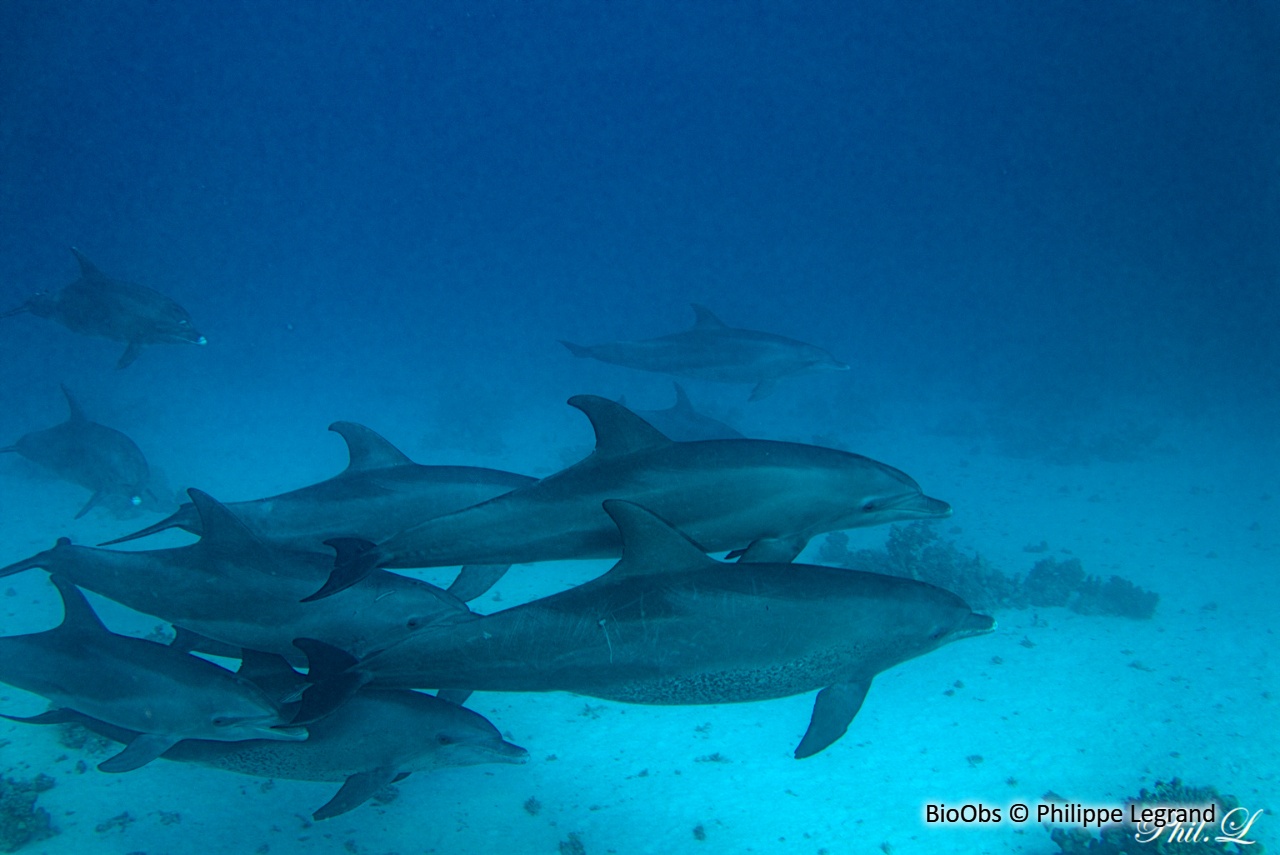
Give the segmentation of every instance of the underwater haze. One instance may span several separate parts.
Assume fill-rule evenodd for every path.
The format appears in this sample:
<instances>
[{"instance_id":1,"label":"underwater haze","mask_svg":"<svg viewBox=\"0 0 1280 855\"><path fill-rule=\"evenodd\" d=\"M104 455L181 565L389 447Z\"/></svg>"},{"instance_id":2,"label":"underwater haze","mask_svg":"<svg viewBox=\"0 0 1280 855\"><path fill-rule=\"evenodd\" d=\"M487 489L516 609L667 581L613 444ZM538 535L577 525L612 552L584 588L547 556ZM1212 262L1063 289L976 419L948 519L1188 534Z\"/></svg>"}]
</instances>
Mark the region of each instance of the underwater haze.
<instances>
[{"instance_id":1,"label":"underwater haze","mask_svg":"<svg viewBox=\"0 0 1280 855\"><path fill-rule=\"evenodd\" d=\"M475 692L465 704L530 753L528 762L421 770L332 820L311 817L341 786L160 760L118 776L93 768L115 752L69 729L0 721L0 849L29 852L469 852L1048 853L1118 853L1132 832L1036 819L1036 805L1207 804L1221 808L1196 852L1244 852L1280 844L1280 668L1273 624L1280 590L1280 12L1277 2L632 2L9 2L0 8L0 313L74 282L134 282L179 304L207 345L151 338L128 367L116 368L131 334L92 332L30 309L0 319L0 447L68 419L64 384L89 419L127 435L147 457L151 487L105 498L77 518L96 488L20 453L0 455L0 567L48 549L61 537L93 546L160 521L195 487L226 503L271 496L332 477L348 463L333 421L367 424L419 464L489 467L544 479L592 452L592 426L566 399L599 394L643 413L671 408L677 380L696 411L747 437L844 449L898 468L954 511L949 518L815 532L797 561L915 577L956 592L998 628L881 671L845 737L812 758L792 756L815 707L812 694L745 703L653 707L560 692ZM578 357L566 347L644 341L696 330L694 304L725 325L819 348L830 362L795 370L714 341L697 345L734 369L696 367L688 350L668 362ZM612 559L520 563L469 607L485 614L564 591L605 573ZM58 625L61 600L43 571L0 578L0 636L34 633ZM169 639L167 622L88 595L112 631ZM33 716L48 708L41 696L0 685L0 715ZM930 821L929 806L1000 808L999 822ZM194 541L176 530L118 548L151 549ZM394 570L447 588L455 569Z\"/></svg>"}]
</instances>

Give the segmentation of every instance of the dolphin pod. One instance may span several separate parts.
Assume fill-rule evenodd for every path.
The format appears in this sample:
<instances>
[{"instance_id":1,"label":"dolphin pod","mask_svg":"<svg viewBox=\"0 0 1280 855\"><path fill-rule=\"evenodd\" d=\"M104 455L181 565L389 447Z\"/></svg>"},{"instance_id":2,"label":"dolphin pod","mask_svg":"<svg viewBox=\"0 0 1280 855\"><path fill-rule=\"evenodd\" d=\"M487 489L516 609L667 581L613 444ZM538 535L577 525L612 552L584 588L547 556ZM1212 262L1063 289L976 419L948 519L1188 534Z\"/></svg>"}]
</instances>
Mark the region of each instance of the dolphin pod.
<instances>
[{"instance_id":1,"label":"dolphin pod","mask_svg":"<svg viewBox=\"0 0 1280 855\"><path fill-rule=\"evenodd\" d=\"M218 741L235 741L247 739L300 740L307 736L300 728L280 728L289 723L279 706L256 686L213 663L154 642L111 633L103 625L78 589L70 582L55 576L54 582L64 602L64 618L58 628L30 635L0 638L0 681L46 697L55 704L139 733L121 753L99 765L101 771L122 772L143 766L183 739L195 738Z\"/></svg>"},{"instance_id":2,"label":"dolphin pod","mask_svg":"<svg viewBox=\"0 0 1280 855\"><path fill-rule=\"evenodd\" d=\"M868 457L814 445L743 438L733 428L697 413L677 383L675 407L650 414L670 435L619 403L587 394L569 399L594 428L595 448L585 459L541 479L477 467L421 465L367 427L349 421L331 424L349 448L348 466L324 481L272 496L224 505L198 490L171 516L102 544L106 547L179 527L199 538L186 546L130 551L74 545L64 536L51 548L0 569L0 578L38 568L49 573L66 606L63 625L47 632L0 638L0 681L46 696L56 709L17 722L77 722L126 747L99 768L121 773L160 758L264 777L341 783L339 791L312 815L319 821L347 813L407 774L484 763L521 764L529 758L486 719L461 705L473 691L568 692L625 703L681 705L757 702L814 692L813 709L793 754L805 759L831 747L848 730L877 674L957 640L994 631L995 622L948 591L911 579L792 562L812 538L825 532L950 515L951 509L902 471ZM645 370L728 383L751 383L756 401L791 374L848 368L819 348L769 333L731 328L697 305L695 329L649 341L568 348L577 354ZM184 311L157 293L109 280L80 255L83 277L55 296L37 297L19 309L52 318L77 331L127 341L121 368L147 343L199 340ZM126 445L86 419L69 395L69 422L24 436L11 449L90 489L89 509L104 496L134 497L146 489L145 460L128 475ZM612 569L590 582L487 615L468 607L513 564L589 558L615 558ZM113 634L98 621L77 586L172 624L176 638L168 646ZM448 590L390 570L462 566ZM192 650L242 660L237 673L192 655ZM166 311L190 337L157 333ZM102 324L88 324L83 306L100 299ZM305 679L289 666L308 664ZM734 564L708 556L725 551Z\"/></svg>"},{"instance_id":3,"label":"dolphin pod","mask_svg":"<svg viewBox=\"0 0 1280 855\"><path fill-rule=\"evenodd\" d=\"M528 751L504 740L495 726L482 716L455 704L420 692L367 690L356 695L351 702L324 719L310 725L306 741L250 739L235 742L189 739L176 743L159 755L161 759L195 764L252 776L323 782L343 782L337 794L311 815L318 821L353 811L385 786L417 772L487 763L524 764L528 759ZM63 707L31 718L9 718L35 724L79 724L115 742L130 743L138 739L138 733Z\"/></svg>"},{"instance_id":4,"label":"dolphin pod","mask_svg":"<svg viewBox=\"0 0 1280 855\"><path fill-rule=\"evenodd\" d=\"M320 598L340 591L377 567L421 567L475 564L498 565L538 561L618 557L622 545L618 530L601 508L605 499L625 499L642 505L663 517L707 552L742 550L745 561L792 560L815 535L830 531L899 521L947 517L952 512L949 504L924 495L918 483L901 471L861 455L816 446L766 440L740 439L674 442L622 405L597 396L579 395L568 401L588 417L596 434L596 449L584 460L539 481L455 513L435 517L379 543L344 539L329 541L339 550L332 577L313 597Z\"/></svg>"},{"instance_id":5,"label":"dolphin pod","mask_svg":"<svg viewBox=\"0 0 1280 855\"><path fill-rule=\"evenodd\" d=\"M306 695L300 721L319 719L357 687L506 691L565 691L611 700L644 704L712 704L766 700L819 690L810 725L795 753L801 759L822 751L842 735L857 712L876 673L956 640L993 631L993 618L975 613L957 595L917 580L811 565L764 563L728 564L709 558L700 547L646 509L629 502L610 500L603 507L620 532L623 557L607 574L576 588L487 616L443 622L331 674L326 659ZM299 644L310 651L325 652L316 646Z\"/></svg>"}]
</instances>

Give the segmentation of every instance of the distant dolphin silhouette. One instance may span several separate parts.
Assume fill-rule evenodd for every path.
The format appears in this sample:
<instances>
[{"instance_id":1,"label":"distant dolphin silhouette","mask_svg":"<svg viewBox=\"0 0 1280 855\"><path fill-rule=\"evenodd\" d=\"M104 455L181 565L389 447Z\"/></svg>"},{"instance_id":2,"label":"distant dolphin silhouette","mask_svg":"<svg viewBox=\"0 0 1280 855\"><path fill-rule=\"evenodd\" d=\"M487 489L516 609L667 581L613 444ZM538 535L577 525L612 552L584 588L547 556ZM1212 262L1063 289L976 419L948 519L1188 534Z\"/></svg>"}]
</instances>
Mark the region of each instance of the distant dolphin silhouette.
<instances>
[{"instance_id":1,"label":"distant dolphin silhouette","mask_svg":"<svg viewBox=\"0 0 1280 855\"><path fill-rule=\"evenodd\" d=\"M809 728L796 750L796 758L810 757L841 737L858 711L875 674L956 640L993 631L993 618L976 613L955 594L917 580L835 568L795 564L727 564L708 557L695 544L648 511L630 502L607 501L604 508L620 529L623 557L608 573L579 587L492 614L429 628L357 663L302 639L298 643L308 654L316 684L307 690L296 722L305 723L324 713L361 685L384 687L433 687L451 691L564 691L630 703L674 705L743 702L778 698L819 690Z\"/></svg>"},{"instance_id":2,"label":"distant dolphin silhouette","mask_svg":"<svg viewBox=\"0 0 1280 855\"><path fill-rule=\"evenodd\" d=\"M133 609L163 619L180 629L181 647L239 657L241 648L277 653L299 662L303 661L292 642L297 635L309 635L360 655L390 645L452 610L453 599L417 579L386 572L375 573L331 599L305 603L300 600L324 582L332 568L332 554L290 550L258 539L228 508L200 491L190 490L203 534L199 542L181 547L144 551L120 551L77 546L64 538L50 549L0 569L0 578L38 567ZM208 639L234 649L228 651L208 644Z\"/></svg>"},{"instance_id":3,"label":"distant dolphin silhouette","mask_svg":"<svg viewBox=\"0 0 1280 855\"><path fill-rule=\"evenodd\" d=\"M695 410L684 387L678 382L674 382L675 402L672 406L662 410L634 410L635 413L671 439L677 441L694 441L720 439L741 439L745 436L730 425ZM619 398L619 403L625 405L625 401Z\"/></svg>"},{"instance_id":4,"label":"distant dolphin silhouette","mask_svg":"<svg viewBox=\"0 0 1280 855\"><path fill-rule=\"evenodd\" d=\"M0 453L10 452L17 453L49 470L59 477L88 488L92 494L74 517L79 519L108 496L122 496L135 506L142 504L143 492L148 492L149 466L142 452L130 438L119 431L91 421L85 415L67 388L62 386L71 413L67 421L49 428L24 434L14 445L0 449Z\"/></svg>"},{"instance_id":5,"label":"distant dolphin silhouette","mask_svg":"<svg viewBox=\"0 0 1280 855\"><path fill-rule=\"evenodd\" d=\"M281 728L289 722L281 714L281 708L257 686L207 660L147 640L111 633L100 621L78 589L69 580L52 577L64 603L64 619L58 627L41 633L0 638L0 681L43 696L59 707L67 707L140 734L118 755L98 765L102 771L125 772L147 764L182 739L197 738L224 741L251 739L305 740L305 730Z\"/></svg>"},{"instance_id":6,"label":"distant dolphin silhouette","mask_svg":"<svg viewBox=\"0 0 1280 855\"><path fill-rule=\"evenodd\" d=\"M673 442L624 406L598 396L580 395L568 400L589 418L596 435L596 449L584 460L537 482L457 512L436 517L379 543L339 538L329 541L339 553L332 577L313 599L342 590L374 567L406 568L471 564L497 565L555 560L617 557L622 546L617 529L600 507L604 499L619 498L643 504L687 534L707 552L744 550L743 561L787 561L799 554L810 538L824 532L900 521L950 516L950 504L924 495L918 483L900 470L860 455L812 445L752 439Z\"/></svg>"},{"instance_id":7,"label":"distant dolphin silhouette","mask_svg":"<svg viewBox=\"0 0 1280 855\"><path fill-rule=\"evenodd\" d=\"M640 370L727 383L755 384L749 400L759 400L773 393L779 380L790 375L817 371L848 370L850 366L837 360L828 352L812 345L771 333L728 327L705 306L694 304L695 324L692 329L652 339L584 346L560 340L574 356L594 359Z\"/></svg>"},{"instance_id":8,"label":"distant dolphin silhouette","mask_svg":"<svg viewBox=\"0 0 1280 855\"><path fill-rule=\"evenodd\" d=\"M27 313L52 320L77 333L126 342L127 346L116 366L121 369L133 363L144 345L167 343L190 343L203 345L208 342L194 327L187 311L169 297L144 286L107 277L77 249L71 247L80 267L82 277L55 292L40 292L16 308L1 314L0 318Z\"/></svg>"}]
</instances>

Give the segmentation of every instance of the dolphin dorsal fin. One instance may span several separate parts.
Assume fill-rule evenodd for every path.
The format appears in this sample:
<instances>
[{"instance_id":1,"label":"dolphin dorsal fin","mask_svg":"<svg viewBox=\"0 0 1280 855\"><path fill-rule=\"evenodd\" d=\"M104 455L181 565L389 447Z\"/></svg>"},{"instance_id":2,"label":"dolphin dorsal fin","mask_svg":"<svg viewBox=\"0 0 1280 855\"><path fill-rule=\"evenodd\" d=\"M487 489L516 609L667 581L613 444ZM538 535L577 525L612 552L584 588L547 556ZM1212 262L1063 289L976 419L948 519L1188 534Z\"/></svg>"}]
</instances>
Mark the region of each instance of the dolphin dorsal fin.
<instances>
[{"instance_id":1,"label":"dolphin dorsal fin","mask_svg":"<svg viewBox=\"0 0 1280 855\"><path fill-rule=\"evenodd\" d=\"M673 382L676 397L675 402L671 409L676 412L688 413L693 412L694 409L684 387L678 382Z\"/></svg>"},{"instance_id":2,"label":"dolphin dorsal fin","mask_svg":"<svg viewBox=\"0 0 1280 855\"><path fill-rule=\"evenodd\" d=\"M329 430L338 433L348 445L350 460L346 472L370 471L405 465L413 465L413 461L386 439L369 428L353 422L339 421L330 425Z\"/></svg>"},{"instance_id":3,"label":"dolphin dorsal fin","mask_svg":"<svg viewBox=\"0 0 1280 855\"><path fill-rule=\"evenodd\" d=\"M640 505L622 500L606 500L602 505L618 528L622 541L622 558L608 573L620 575L650 575L719 566L718 562L708 556L689 538L653 513Z\"/></svg>"},{"instance_id":4,"label":"dolphin dorsal fin","mask_svg":"<svg viewBox=\"0 0 1280 855\"><path fill-rule=\"evenodd\" d=\"M712 311L705 306L695 303L691 305L695 314L695 318L694 329L724 329L728 326L722 322Z\"/></svg>"},{"instance_id":5,"label":"dolphin dorsal fin","mask_svg":"<svg viewBox=\"0 0 1280 855\"><path fill-rule=\"evenodd\" d=\"M65 384L61 386L69 408L69 421L74 422L86 422L88 420L83 411Z\"/></svg>"},{"instance_id":6,"label":"dolphin dorsal fin","mask_svg":"<svg viewBox=\"0 0 1280 855\"><path fill-rule=\"evenodd\" d=\"M581 410L590 420L596 436L596 456L617 456L673 444L671 440L635 413L620 404L598 396L590 395L577 395L568 400L569 405Z\"/></svg>"},{"instance_id":7,"label":"dolphin dorsal fin","mask_svg":"<svg viewBox=\"0 0 1280 855\"><path fill-rule=\"evenodd\" d=\"M224 505L206 493L191 487L187 492L196 508L201 521L201 534L199 546L207 550L242 555L263 554L268 552L267 546L237 517Z\"/></svg>"},{"instance_id":8,"label":"dolphin dorsal fin","mask_svg":"<svg viewBox=\"0 0 1280 855\"><path fill-rule=\"evenodd\" d=\"M106 276L86 257L76 247L71 247L71 250L77 260L81 270L82 277L88 279L105 280Z\"/></svg>"},{"instance_id":9,"label":"dolphin dorsal fin","mask_svg":"<svg viewBox=\"0 0 1280 855\"><path fill-rule=\"evenodd\" d=\"M92 635L101 633L110 634L108 630L94 611L83 594L76 585L66 578L56 574L51 576L51 580L61 595L64 607L64 617L62 623L53 632Z\"/></svg>"}]
</instances>

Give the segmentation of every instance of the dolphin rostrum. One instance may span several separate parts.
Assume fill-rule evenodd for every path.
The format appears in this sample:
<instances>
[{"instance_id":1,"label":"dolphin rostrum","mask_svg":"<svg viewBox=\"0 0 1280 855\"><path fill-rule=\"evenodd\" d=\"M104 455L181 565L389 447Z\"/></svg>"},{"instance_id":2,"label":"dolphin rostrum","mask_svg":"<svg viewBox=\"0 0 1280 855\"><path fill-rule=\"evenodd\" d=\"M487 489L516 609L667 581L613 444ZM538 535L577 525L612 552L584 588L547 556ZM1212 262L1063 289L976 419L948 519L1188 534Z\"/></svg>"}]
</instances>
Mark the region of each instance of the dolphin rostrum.
<instances>
[{"instance_id":1,"label":"dolphin rostrum","mask_svg":"<svg viewBox=\"0 0 1280 855\"><path fill-rule=\"evenodd\" d=\"M711 381L755 384L750 400L758 400L772 393L780 379L790 375L819 371L848 370L850 366L837 360L828 352L818 347L772 333L729 327L704 306L694 303L695 324L692 329L651 339L584 346L560 340L574 356L594 359L635 369Z\"/></svg>"},{"instance_id":2,"label":"dolphin rostrum","mask_svg":"<svg viewBox=\"0 0 1280 855\"><path fill-rule=\"evenodd\" d=\"M201 518L202 539L192 545L166 549L132 552L76 546L64 537L53 548L0 570L0 578L38 567L140 612L156 616L198 637L193 647L215 653L200 638L235 647L276 653L296 661L302 661L291 640L302 634L360 654L392 644L452 609L453 598L418 580L385 571L373 574L329 601L301 603L301 599L324 581L332 567L332 554L290 551L260 540L230 510L202 492L193 489L189 493Z\"/></svg>"},{"instance_id":3,"label":"dolphin rostrum","mask_svg":"<svg viewBox=\"0 0 1280 855\"><path fill-rule=\"evenodd\" d=\"M309 737L303 742L284 742L258 739L234 742L185 739L163 752L161 759L190 763L251 776L321 782L343 782L338 794L312 814L315 820L329 819L354 809L388 785L413 773L488 763L524 764L529 758L526 750L504 740L495 726L478 713L430 695L408 691L365 690L356 695L351 702L308 728ZM39 724L76 723L114 741L130 743L138 734L63 708L20 721Z\"/></svg>"},{"instance_id":4,"label":"dolphin rostrum","mask_svg":"<svg viewBox=\"0 0 1280 855\"><path fill-rule=\"evenodd\" d=\"M227 504L228 509L251 531L262 540L300 550L327 551L324 540L340 536L361 538L376 542L430 518L461 509L537 481L531 477L493 469L463 466L433 466L417 464L375 431L355 423L342 421L331 424L329 430L339 434L349 447L349 464L342 472L322 482L263 499ZM200 515L193 503L184 503L173 515L142 530L104 543L109 546L177 527L197 535L201 533Z\"/></svg>"},{"instance_id":5,"label":"dolphin rostrum","mask_svg":"<svg viewBox=\"0 0 1280 855\"><path fill-rule=\"evenodd\" d=\"M905 473L869 458L839 450L794 443L750 439L673 442L622 405L597 396L575 396L568 403L586 413L596 433L596 450L582 461L537 482L457 512L436 517L375 544L347 539L329 541L339 551L334 573L314 598L340 591L375 567L403 568L473 564L497 565L555 560L618 557L622 545L617 530L600 506L603 500L617 498L640 503L673 524L707 552L744 549L746 561L789 561L801 552L808 540L819 533L899 521L950 516L950 505L923 494L919 485Z\"/></svg>"},{"instance_id":6,"label":"dolphin rostrum","mask_svg":"<svg viewBox=\"0 0 1280 855\"><path fill-rule=\"evenodd\" d=\"M194 328L188 311L168 297L142 285L108 278L74 246L72 250L81 268L80 278L54 293L40 292L18 307L0 315L6 317L26 312L52 320L77 333L126 342L127 346L116 367L127 368L137 357L143 345L165 343L189 343L204 345L207 339Z\"/></svg>"},{"instance_id":7,"label":"dolphin rostrum","mask_svg":"<svg viewBox=\"0 0 1280 855\"><path fill-rule=\"evenodd\" d=\"M47 469L63 479L83 486L91 491L91 496L76 515L77 520L103 500L115 496L125 497L134 507L143 504L143 493L148 493L149 466L142 452L133 440L119 431L89 420L68 390L62 386L70 411L67 421L46 429L31 432L19 438L14 445L0 449L0 453L15 452Z\"/></svg>"},{"instance_id":8,"label":"dolphin rostrum","mask_svg":"<svg viewBox=\"0 0 1280 855\"><path fill-rule=\"evenodd\" d=\"M303 740L307 734L299 728L288 728L279 706L254 684L209 661L148 640L111 633L100 621L74 583L56 576L52 578L64 602L64 618L60 626L41 633L0 638L0 681L43 696L53 703L139 733L121 753L99 765L102 771L123 772L143 766L183 739L194 738L222 741L253 739Z\"/></svg>"},{"instance_id":9,"label":"dolphin rostrum","mask_svg":"<svg viewBox=\"0 0 1280 855\"><path fill-rule=\"evenodd\" d=\"M361 684L382 687L432 687L455 691L566 691L616 701L646 704L710 704L774 699L819 690L808 730L796 751L797 758L812 756L839 738L859 709L874 675L958 639L993 631L993 618L973 612L957 595L917 580L821 566L785 564L727 564L706 556L698 546L641 506L610 500L604 506L622 534L622 558L608 573L579 587L503 611L425 630L342 670L301 640L319 674L304 696L299 722L312 720Z\"/></svg>"}]
</instances>

